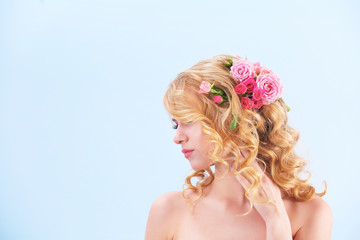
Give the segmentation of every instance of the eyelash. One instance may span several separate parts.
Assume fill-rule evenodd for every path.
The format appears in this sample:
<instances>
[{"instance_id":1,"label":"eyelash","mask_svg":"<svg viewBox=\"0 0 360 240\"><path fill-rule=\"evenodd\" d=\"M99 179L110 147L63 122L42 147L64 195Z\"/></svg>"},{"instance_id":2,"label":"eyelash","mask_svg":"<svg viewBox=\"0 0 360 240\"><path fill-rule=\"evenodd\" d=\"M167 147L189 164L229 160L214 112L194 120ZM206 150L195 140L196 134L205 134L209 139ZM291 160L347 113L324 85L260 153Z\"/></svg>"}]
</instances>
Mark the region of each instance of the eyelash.
<instances>
[{"instance_id":1,"label":"eyelash","mask_svg":"<svg viewBox=\"0 0 360 240\"><path fill-rule=\"evenodd\" d=\"M178 124L174 122L172 127L173 129L177 129L178 128Z\"/></svg>"},{"instance_id":2,"label":"eyelash","mask_svg":"<svg viewBox=\"0 0 360 240\"><path fill-rule=\"evenodd\" d=\"M172 127L173 129L177 129L178 127L178 123L175 121L173 121L173 126ZM185 123L187 124L191 124L193 122L191 121L189 122Z\"/></svg>"}]
</instances>

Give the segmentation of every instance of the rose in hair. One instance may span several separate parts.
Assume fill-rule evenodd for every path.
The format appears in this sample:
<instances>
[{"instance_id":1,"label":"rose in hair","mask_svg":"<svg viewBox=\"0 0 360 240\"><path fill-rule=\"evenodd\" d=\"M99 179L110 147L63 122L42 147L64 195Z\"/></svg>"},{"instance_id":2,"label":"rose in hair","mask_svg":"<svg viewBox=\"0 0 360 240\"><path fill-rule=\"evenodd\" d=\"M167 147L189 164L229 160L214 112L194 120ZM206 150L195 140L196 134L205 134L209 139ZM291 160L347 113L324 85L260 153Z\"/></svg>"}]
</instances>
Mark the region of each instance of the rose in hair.
<instances>
[{"instance_id":1,"label":"rose in hair","mask_svg":"<svg viewBox=\"0 0 360 240\"><path fill-rule=\"evenodd\" d=\"M219 95L217 95L213 97L213 102L217 103L221 103L223 100L223 98Z\"/></svg>"},{"instance_id":2,"label":"rose in hair","mask_svg":"<svg viewBox=\"0 0 360 240\"><path fill-rule=\"evenodd\" d=\"M256 62L255 64L254 62L254 70L257 75L259 75L261 71L261 67L260 62Z\"/></svg>"},{"instance_id":3,"label":"rose in hair","mask_svg":"<svg viewBox=\"0 0 360 240\"><path fill-rule=\"evenodd\" d=\"M250 78L246 80L241 83L244 84L246 86L247 90L246 92L248 93L252 93L256 85L255 79L254 78Z\"/></svg>"},{"instance_id":4,"label":"rose in hair","mask_svg":"<svg viewBox=\"0 0 360 240\"><path fill-rule=\"evenodd\" d=\"M279 98L281 97L283 90L283 85L279 78L273 73L269 73L267 74L260 74L257 79L257 88L263 89L264 90L264 94L262 98L263 104L267 105L273 102Z\"/></svg>"},{"instance_id":5,"label":"rose in hair","mask_svg":"<svg viewBox=\"0 0 360 240\"><path fill-rule=\"evenodd\" d=\"M261 67L260 72L260 74L267 74L271 73L274 74L274 72L266 67L262 66L264 67Z\"/></svg>"},{"instance_id":6,"label":"rose in hair","mask_svg":"<svg viewBox=\"0 0 360 240\"><path fill-rule=\"evenodd\" d=\"M265 93L265 91L263 89L255 87L253 91L252 99L255 100L261 100L263 97Z\"/></svg>"},{"instance_id":7,"label":"rose in hair","mask_svg":"<svg viewBox=\"0 0 360 240\"><path fill-rule=\"evenodd\" d=\"M255 70L254 69L254 65L250 62L246 60L238 60L240 61L233 62L233 64L230 69L230 74L240 83L250 78L255 78L256 76Z\"/></svg>"},{"instance_id":8,"label":"rose in hair","mask_svg":"<svg viewBox=\"0 0 360 240\"><path fill-rule=\"evenodd\" d=\"M250 98L246 97L242 97L241 100L241 104L242 108L248 109L252 108L254 103Z\"/></svg>"},{"instance_id":9,"label":"rose in hair","mask_svg":"<svg viewBox=\"0 0 360 240\"><path fill-rule=\"evenodd\" d=\"M209 93L211 88L211 84L205 81L201 81L203 82L201 83L199 93Z\"/></svg>"},{"instance_id":10,"label":"rose in hair","mask_svg":"<svg viewBox=\"0 0 360 240\"><path fill-rule=\"evenodd\" d=\"M256 100L252 101L254 102L253 108L257 109L261 108L261 107L263 104L262 100Z\"/></svg>"},{"instance_id":11,"label":"rose in hair","mask_svg":"<svg viewBox=\"0 0 360 240\"><path fill-rule=\"evenodd\" d=\"M246 85L245 85L241 83L242 84L237 84L234 89L237 94L242 94L246 93L247 90Z\"/></svg>"}]
</instances>

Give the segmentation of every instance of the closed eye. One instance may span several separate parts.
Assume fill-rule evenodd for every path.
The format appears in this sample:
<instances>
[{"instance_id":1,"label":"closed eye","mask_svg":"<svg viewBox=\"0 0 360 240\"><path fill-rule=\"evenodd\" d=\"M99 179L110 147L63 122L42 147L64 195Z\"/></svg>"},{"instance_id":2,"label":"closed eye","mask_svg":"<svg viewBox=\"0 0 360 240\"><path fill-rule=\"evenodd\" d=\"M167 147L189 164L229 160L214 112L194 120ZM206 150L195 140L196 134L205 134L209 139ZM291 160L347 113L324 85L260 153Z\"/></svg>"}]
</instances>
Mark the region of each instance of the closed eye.
<instances>
[{"instance_id":1,"label":"closed eye","mask_svg":"<svg viewBox=\"0 0 360 240\"><path fill-rule=\"evenodd\" d=\"M172 119L172 126L173 124L172 128L174 129L177 129L178 127L178 121L174 119Z\"/></svg>"}]
</instances>

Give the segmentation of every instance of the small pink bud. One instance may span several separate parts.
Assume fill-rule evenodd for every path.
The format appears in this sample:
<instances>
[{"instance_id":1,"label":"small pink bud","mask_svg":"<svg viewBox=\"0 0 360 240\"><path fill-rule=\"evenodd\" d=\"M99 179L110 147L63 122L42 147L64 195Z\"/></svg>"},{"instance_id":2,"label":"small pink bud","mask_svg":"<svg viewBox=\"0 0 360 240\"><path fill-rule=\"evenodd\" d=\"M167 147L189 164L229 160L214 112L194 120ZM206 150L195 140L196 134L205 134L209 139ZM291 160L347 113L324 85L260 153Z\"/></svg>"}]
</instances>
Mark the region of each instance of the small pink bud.
<instances>
[{"instance_id":1,"label":"small pink bud","mask_svg":"<svg viewBox=\"0 0 360 240\"><path fill-rule=\"evenodd\" d=\"M221 103L223 100L223 98L219 95L217 95L213 97L213 102L217 103Z\"/></svg>"}]
</instances>

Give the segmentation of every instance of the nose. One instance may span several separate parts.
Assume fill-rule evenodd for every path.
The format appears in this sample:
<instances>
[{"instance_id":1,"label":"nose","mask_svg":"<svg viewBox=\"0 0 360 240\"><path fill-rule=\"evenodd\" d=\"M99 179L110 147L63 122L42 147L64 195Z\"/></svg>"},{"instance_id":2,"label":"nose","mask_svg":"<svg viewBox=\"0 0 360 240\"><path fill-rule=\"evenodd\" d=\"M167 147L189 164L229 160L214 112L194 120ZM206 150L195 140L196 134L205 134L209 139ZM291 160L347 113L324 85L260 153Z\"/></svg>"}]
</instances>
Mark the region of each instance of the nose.
<instances>
[{"instance_id":1,"label":"nose","mask_svg":"<svg viewBox=\"0 0 360 240\"><path fill-rule=\"evenodd\" d=\"M188 137L187 136L180 126L181 125L178 125L178 129L177 129L173 140L175 144L182 144L184 142L188 141Z\"/></svg>"}]
</instances>

